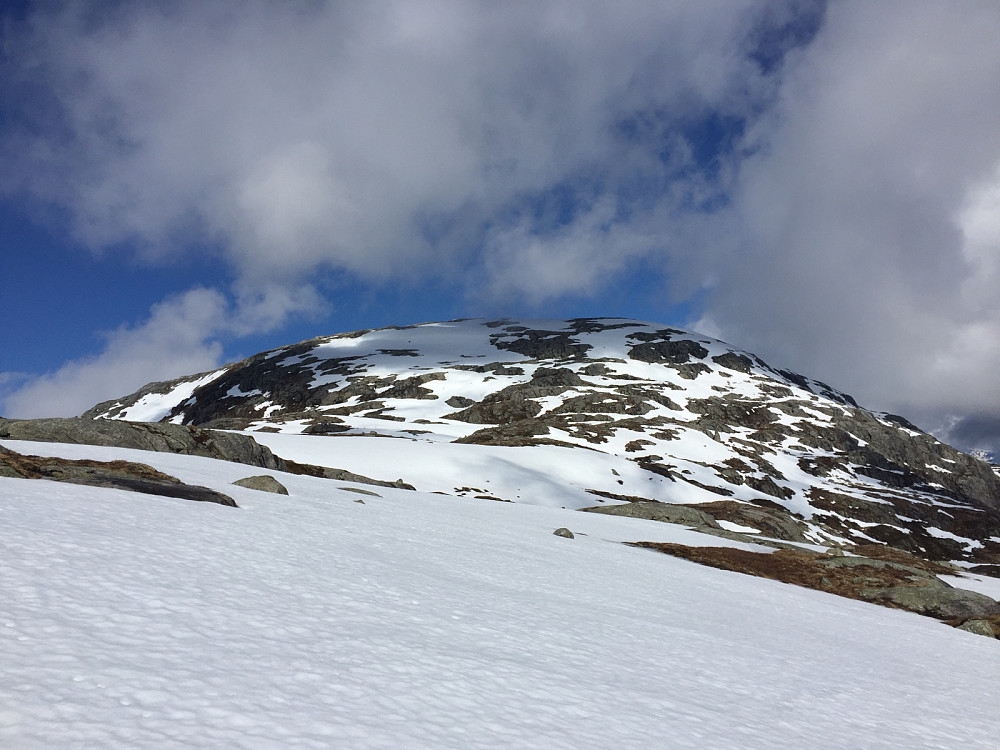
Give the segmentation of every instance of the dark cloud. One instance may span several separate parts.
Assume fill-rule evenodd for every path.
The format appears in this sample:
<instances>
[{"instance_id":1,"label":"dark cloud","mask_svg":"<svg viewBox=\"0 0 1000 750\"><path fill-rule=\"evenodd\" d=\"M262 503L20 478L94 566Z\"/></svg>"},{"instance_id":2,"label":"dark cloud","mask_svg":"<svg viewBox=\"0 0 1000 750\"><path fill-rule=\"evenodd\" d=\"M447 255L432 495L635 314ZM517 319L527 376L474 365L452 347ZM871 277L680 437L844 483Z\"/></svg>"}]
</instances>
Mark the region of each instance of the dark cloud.
<instances>
[{"instance_id":1,"label":"dark cloud","mask_svg":"<svg viewBox=\"0 0 1000 750\"><path fill-rule=\"evenodd\" d=\"M1000 457L1000 415L970 415L957 420L946 433L948 440L954 445L968 451L980 451L990 454L991 460L997 461Z\"/></svg>"}]
</instances>

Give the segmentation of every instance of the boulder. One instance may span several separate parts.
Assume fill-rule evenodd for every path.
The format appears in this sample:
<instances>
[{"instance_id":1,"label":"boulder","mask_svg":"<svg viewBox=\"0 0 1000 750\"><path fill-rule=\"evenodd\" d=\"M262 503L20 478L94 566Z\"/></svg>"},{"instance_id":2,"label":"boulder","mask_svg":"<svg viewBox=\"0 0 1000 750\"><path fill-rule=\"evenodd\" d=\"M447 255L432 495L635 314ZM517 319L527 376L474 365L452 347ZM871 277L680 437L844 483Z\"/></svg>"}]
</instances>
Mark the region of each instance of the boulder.
<instances>
[{"instance_id":1,"label":"boulder","mask_svg":"<svg viewBox=\"0 0 1000 750\"><path fill-rule=\"evenodd\" d=\"M258 476L253 476L234 481L232 484L251 489L278 494L289 495L288 490L277 480L273 476L267 475L260 475Z\"/></svg>"},{"instance_id":2,"label":"boulder","mask_svg":"<svg viewBox=\"0 0 1000 750\"><path fill-rule=\"evenodd\" d=\"M989 621L981 619L970 619L956 627L961 630L975 634L990 637L995 637L993 629Z\"/></svg>"}]
</instances>

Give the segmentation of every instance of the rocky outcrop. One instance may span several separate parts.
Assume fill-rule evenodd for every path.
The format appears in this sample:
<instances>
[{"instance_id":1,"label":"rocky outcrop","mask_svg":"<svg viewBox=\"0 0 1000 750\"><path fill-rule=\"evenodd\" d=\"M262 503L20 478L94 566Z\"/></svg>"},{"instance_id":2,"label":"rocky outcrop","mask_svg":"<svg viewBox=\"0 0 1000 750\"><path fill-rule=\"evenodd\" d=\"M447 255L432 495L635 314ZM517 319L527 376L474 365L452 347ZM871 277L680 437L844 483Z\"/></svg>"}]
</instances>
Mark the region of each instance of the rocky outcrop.
<instances>
[{"instance_id":1,"label":"rocky outcrop","mask_svg":"<svg viewBox=\"0 0 1000 750\"><path fill-rule=\"evenodd\" d=\"M107 446L208 457L276 470L284 470L286 464L267 448L257 443L252 437L203 429L193 426L158 423L136 423L104 419L67 418L61 419L16 420L0 419L0 438L31 441Z\"/></svg>"},{"instance_id":2,"label":"rocky outcrop","mask_svg":"<svg viewBox=\"0 0 1000 750\"><path fill-rule=\"evenodd\" d=\"M708 529L722 530L719 525L712 516L707 513L689 506L663 503L651 501L647 502L635 502L623 505L597 506L580 509L585 512L644 519L683 525L701 530Z\"/></svg>"},{"instance_id":3,"label":"rocky outcrop","mask_svg":"<svg viewBox=\"0 0 1000 750\"><path fill-rule=\"evenodd\" d=\"M213 503L236 508L236 502L228 496L205 487L185 484L175 477L160 472L145 464L126 461L115 461L73 460L20 454L0 446L0 476L47 480L91 486L125 490L139 493Z\"/></svg>"},{"instance_id":4,"label":"rocky outcrop","mask_svg":"<svg viewBox=\"0 0 1000 750\"><path fill-rule=\"evenodd\" d=\"M289 495L287 488L270 475L258 475L237 480L232 483L237 486L275 494Z\"/></svg>"},{"instance_id":5,"label":"rocky outcrop","mask_svg":"<svg viewBox=\"0 0 1000 750\"><path fill-rule=\"evenodd\" d=\"M381 486L409 489L414 488L401 480L389 481L375 479L337 468L315 466L282 459L257 442L250 436L204 429L189 425L177 425L161 423L134 423L117 420L74 418L60 419L12 420L0 418L0 438L19 440L104 446L199 456L234 462L272 470Z\"/></svg>"},{"instance_id":6,"label":"rocky outcrop","mask_svg":"<svg viewBox=\"0 0 1000 750\"><path fill-rule=\"evenodd\" d=\"M827 555L803 549L779 549L773 552L755 552L727 547L697 547L673 543L637 542L632 544L721 569L781 581L838 595L900 609L946 621L958 621L1000 615L1000 603L982 594L952 587L940 580L937 574L952 573L951 569L914 558L905 562L859 556Z\"/></svg>"}]
</instances>

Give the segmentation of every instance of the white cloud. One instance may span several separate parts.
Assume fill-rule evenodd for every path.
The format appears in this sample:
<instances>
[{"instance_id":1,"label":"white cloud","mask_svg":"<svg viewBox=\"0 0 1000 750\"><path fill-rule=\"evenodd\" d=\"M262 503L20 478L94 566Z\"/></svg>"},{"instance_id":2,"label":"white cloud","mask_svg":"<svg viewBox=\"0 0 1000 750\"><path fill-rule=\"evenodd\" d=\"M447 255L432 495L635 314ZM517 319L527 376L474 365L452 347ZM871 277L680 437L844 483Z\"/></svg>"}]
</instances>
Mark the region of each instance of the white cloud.
<instances>
[{"instance_id":1,"label":"white cloud","mask_svg":"<svg viewBox=\"0 0 1000 750\"><path fill-rule=\"evenodd\" d=\"M659 183L685 165L682 152L661 164L662 140L678 122L717 109L739 114L753 108L766 84L748 53L748 31L770 5L762 0L605 2L442 3L435 0L400 0L379 3L245 4L236 7L198 2L130 3L103 14L72 3L35 14L32 33L13 34L28 101L40 88L59 106L47 111L48 126L6 143L7 189L68 207L77 238L94 248L137 242L150 255L175 253L185 237L217 239L239 276L259 284L278 276L286 284L328 267L384 279L415 265L469 263L484 239L524 223L524 205L562 181L598 180L609 194L640 177ZM625 136L622 125L639 117L638 137ZM629 259L608 253L604 263L621 266ZM494 264L501 284L517 283Z\"/></svg>"},{"instance_id":2,"label":"white cloud","mask_svg":"<svg viewBox=\"0 0 1000 750\"><path fill-rule=\"evenodd\" d=\"M827 379L872 405L941 420L944 413L997 408L1000 403L1000 312L996 305L1000 215L996 166L1000 157L1000 46L1000 7L988 3L866 2L831 3L822 31L788 66L776 108L759 122L750 142L759 150L743 164L733 194L733 210L740 239L737 248L704 255L715 268L717 285L705 320L727 337L779 362Z\"/></svg>"},{"instance_id":3,"label":"white cloud","mask_svg":"<svg viewBox=\"0 0 1000 750\"><path fill-rule=\"evenodd\" d=\"M165 380L214 368L219 364L223 348L216 338L230 326L230 311L224 296L215 290L195 289L154 305L147 320L136 326L120 328L108 334L104 350L96 356L67 362L54 373L28 380L6 395L1 413L10 418L25 418L77 415L101 401L132 392L148 382Z\"/></svg>"}]
</instances>

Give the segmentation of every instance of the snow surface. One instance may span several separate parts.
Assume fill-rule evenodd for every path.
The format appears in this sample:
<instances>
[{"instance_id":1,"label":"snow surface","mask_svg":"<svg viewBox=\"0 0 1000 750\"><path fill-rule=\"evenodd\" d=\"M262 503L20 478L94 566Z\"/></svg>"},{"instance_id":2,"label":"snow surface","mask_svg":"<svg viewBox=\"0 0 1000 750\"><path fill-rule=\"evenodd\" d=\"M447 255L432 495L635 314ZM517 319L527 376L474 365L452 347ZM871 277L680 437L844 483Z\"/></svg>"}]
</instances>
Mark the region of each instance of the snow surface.
<instances>
[{"instance_id":1,"label":"snow surface","mask_svg":"<svg viewBox=\"0 0 1000 750\"><path fill-rule=\"evenodd\" d=\"M185 480L232 494L240 509L38 480L0 479L0 746L15 748L229 747L234 748L995 748L999 727L993 688L1000 661L997 641L950 629L930 619L703 566L614 542L631 539L730 544L671 525L543 507L368 487L380 498L344 491L348 483L274 473L291 491L286 498L228 484L261 470L209 459L116 449L2 442L17 450L75 457L138 459ZM572 541L551 534L560 525L578 534Z\"/></svg>"}]
</instances>

